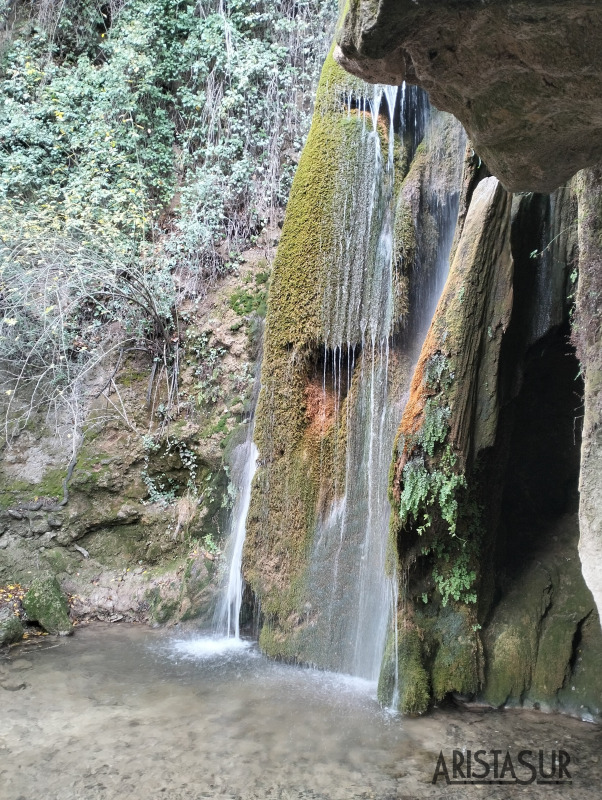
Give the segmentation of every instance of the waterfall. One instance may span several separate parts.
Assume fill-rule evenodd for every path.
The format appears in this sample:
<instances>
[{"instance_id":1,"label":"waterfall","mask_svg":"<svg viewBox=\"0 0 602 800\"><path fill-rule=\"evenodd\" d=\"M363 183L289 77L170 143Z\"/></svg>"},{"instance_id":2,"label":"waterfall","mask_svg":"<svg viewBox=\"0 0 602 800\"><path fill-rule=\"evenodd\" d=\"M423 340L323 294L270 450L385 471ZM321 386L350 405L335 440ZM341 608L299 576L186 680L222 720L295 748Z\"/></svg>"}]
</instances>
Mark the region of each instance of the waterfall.
<instances>
[{"instance_id":1,"label":"waterfall","mask_svg":"<svg viewBox=\"0 0 602 800\"><path fill-rule=\"evenodd\" d=\"M307 581L307 625L303 635L307 661L374 681L378 678L389 627L395 624L397 597L395 569L386 569L389 522L388 478L394 439L403 409L413 369L446 279L458 209L460 169L454 187L435 181L424 192L435 232L419 252L412 271L408 318L398 334L393 288L393 256L396 208L395 169L395 116L402 131L407 126L406 147L411 159L422 139L433 134L427 97L414 87L376 87L362 99L347 97L346 114L356 114L361 127L355 152L350 152L334 196L335 241L325 255L329 265L323 300L324 345L322 371L322 393L333 396L338 431L331 465L324 453L321 471L333 473L332 498L318 513ZM340 479L336 461L344 458L344 475ZM383 119L388 121L388 141L384 144Z\"/></svg>"},{"instance_id":2,"label":"waterfall","mask_svg":"<svg viewBox=\"0 0 602 800\"><path fill-rule=\"evenodd\" d=\"M390 511L387 495L387 478L395 429L400 415L389 400L389 341L393 319L392 276L392 252L394 213L394 118L398 87L374 87L371 97L362 98L358 105L362 129L351 168L354 176L349 186L342 181L334 199L336 217L334 249L337 265L325 287L323 306L324 342L323 391L333 392L338 425L345 427L347 436L343 487L335 486L335 498L329 510L318 519L310 565L309 584L312 601L320 610L313 649L327 647L329 652L315 653L314 659L340 671L374 680L378 677L390 613L391 586L385 576L386 536ZM384 99L388 114L388 148L383 158L379 114ZM353 114L350 101L346 113Z\"/></svg>"},{"instance_id":3,"label":"waterfall","mask_svg":"<svg viewBox=\"0 0 602 800\"><path fill-rule=\"evenodd\" d=\"M408 394L413 369L446 277L457 214L465 143L460 124L449 115L430 110L425 93L412 87L370 86L346 75L329 55L324 67L311 129L293 184L271 282L256 436L262 460L248 526L250 561L248 578L262 604L260 645L267 654L375 681L380 675L387 640L393 647L396 598L397 544L390 536L389 474L394 442Z\"/></svg>"},{"instance_id":4,"label":"waterfall","mask_svg":"<svg viewBox=\"0 0 602 800\"><path fill-rule=\"evenodd\" d=\"M225 563L227 564L221 592L214 619L214 631L221 637L240 639L240 616L243 593L242 556L246 530L246 521L251 499L251 487L257 464L258 451L252 440L252 425L251 430L245 442L237 447L233 453L231 468L233 482L237 485L238 492L232 515L231 532L226 553Z\"/></svg>"}]
</instances>

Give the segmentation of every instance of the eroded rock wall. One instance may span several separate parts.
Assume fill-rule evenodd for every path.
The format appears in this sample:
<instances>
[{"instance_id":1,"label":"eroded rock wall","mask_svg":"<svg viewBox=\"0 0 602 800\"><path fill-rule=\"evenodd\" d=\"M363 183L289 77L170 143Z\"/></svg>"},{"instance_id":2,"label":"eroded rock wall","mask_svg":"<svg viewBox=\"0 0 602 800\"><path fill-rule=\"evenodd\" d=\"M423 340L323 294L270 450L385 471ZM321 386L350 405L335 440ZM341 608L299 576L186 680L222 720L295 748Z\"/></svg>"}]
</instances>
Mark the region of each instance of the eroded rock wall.
<instances>
[{"instance_id":1,"label":"eroded rock wall","mask_svg":"<svg viewBox=\"0 0 602 800\"><path fill-rule=\"evenodd\" d=\"M452 317L455 326L468 326L466 360L446 375L444 359L451 353L435 323L426 344L402 426L393 490L402 507L402 529L411 510L422 509L422 524L409 525L415 536L445 523L449 533L461 528L479 557L464 557L450 573L458 596L474 583L483 641L473 647L468 673L493 703L539 702L595 717L599 715L600 688L590 667L599 646L598 611L602 603L602 556L600 526L600 183L600 49L602 14L596 3L488 2L421 3L351 1L339 32L335 59L363 80L413 83L426 89L435 106L452 112L465 125L477 153L507 190L530 192L511 199L511 292L507 294L507 259L487 290L493 295L506 282L501 344L495 348L496 328L488 326L488 341L480 338L485 320L457 306ZM463 688L461 675L442 685L435 674L433 652L442 650L441 636L422 646L412 634L399 658L425 669L421 685ZM407 480L417 442L429 475L412 494ZM419 574L412 535L399 544L410 576ZM451 588L437 566L426 571L443 590ZM432 445L432 437L444 434L451 456ZM566 581L557 575L558 563L567 565ZM583 570L575 570L577 538ZM470 212L470 190L459 217ZM474 186L475 176L466 170L466 187ZM459 376L463 385L455 398L453 383ZM432 387L432 374L449 384ZM472 505L471 524L461 515ZM522 568L508 553L521 553ZM560 188L551 196L530 194ZM431 506L440 506L432 526ZM486 570L502 576L483 580ZM452 658L447 660L447 674L453 674ZM462 247L459 224L455 246Z\"/></svg>"},{"instance_id":2,"label":"eroded rock wall","mask_svg":"<svg viewBox=\"0 0 602 800\"><path fill-rule=\"evenodd\" d=\"M436 114L426 123L419 105L404 110L413 127L398 126L403 98L393 90L392 98L350 79L330 56L324 68L312 127L293 185L269 296L261 390L254 435L261 456L248 520L243 571L262 605L261 647L271 655L369 676L369 661L380 661L380 652L366 653L357 627L374 617L374 625L386 625L390 591L385 568L388 518L387 477L391 449L420 335L424 335L445 274L446 262L458 207L465 139L459 124L448 115ZM382 563L374 586L360 565L380 551ZM374 612L375 598L383 595L384 617Z\"/></svg>"},{"instance_id":3,"label":"eroded rock wall","mask_svg":"<svg viewBox=\"0 0 602 800\"><path fill-rule=\"evenodd\" d=\"M580 498L579 514L580 530L579 549L584 575L596 601L599 611L602 607L602 509L600 497L602 478L602 309L602 170L598 167L579 174L576 182L579 200L578 235L580 253L578 262L579 274L576 304L577 308L574 334L585 382L582 458L579 484Z\"/></svg>"},{"instance_id":4,"label":"eroded rock wall","mask_svg":"<svg viewBox=\"0 0 602 800\"><path fill-rule=\"evenodd\" d=\"M579 255L578 221L581 217L579 179L552 195L509 195L494 177L479 181L472 193L464 223L461 218L450 276L422 351L399 433L392 489L397 511L393 516L401 564L406 567L398 613L399 663L412 662L426 688L418 698L402 680L398 688L401 707L412 713L426 708L429 697L441 698L450 691L489 703L558 708L592 719L599 719L602 689L592 667L602 642L594 598L585 583L577 554L581 432L583 388L570 330ZM391 698L393 654L389 651L381 678L381 698Z\"/></svg>"},{"instance_id":5,"label":"eroded rock wall","mask_svg":"<svg viewBox=\"0 0 602 800\"><path fill-rule=\"evenodd\" d=\"M184 303L178 343L177 394L170 399L165 365L133 350L101 366L94 377L96 396L75 425L66 407L57 415L33 412L24 430L13 432L8 417L0 457L0 586L15 586L3 596L13 598L21 614L20 597L38 576L55 576L70 599L70 613L74 619L137 620L164 623L187 619L211 625L236 476L230 470L234 448L245 440L257 389L257 365L261 355L262 314L278 228L274 224L242 258L236 272L221 279L201 301Z\"/></svg>"}]
</instances>

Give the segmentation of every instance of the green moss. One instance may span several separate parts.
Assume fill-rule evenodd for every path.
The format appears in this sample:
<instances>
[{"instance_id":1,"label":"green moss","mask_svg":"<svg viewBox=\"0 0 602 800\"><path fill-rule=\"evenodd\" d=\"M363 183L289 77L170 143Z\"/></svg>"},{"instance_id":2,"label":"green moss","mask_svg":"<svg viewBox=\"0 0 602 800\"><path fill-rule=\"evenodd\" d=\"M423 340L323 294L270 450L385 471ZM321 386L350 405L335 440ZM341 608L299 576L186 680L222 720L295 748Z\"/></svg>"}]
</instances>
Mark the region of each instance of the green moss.
<instances>
[{"instance_id":1,"label":"green moss","mask_svg":"<svg viewBox=\"0 0 602 800\"><path fill-rule=\"evenodd\" d=\"M257 409L254 439L260 452L261 466L257 474L247 524L244 571L262 605L267 621L261 642L270 653L285 658L311 659L311 632L304 629L308 561L318 513L329 506L343 482L347 439L345 407L340 409L340 423L318 419L316 396L323 391L316 377L316 367L324 353L327 289L344 275L338 245L344 220L341 210L356 184L352 183L357 174L353 154L365 143L362 120L357 110L347 111L348 94L366 94L366 85L344 72L329 54L322 72L311 129L294 179L276 259L270 280L262 372L262 387ZM383 147L388 147L386 125L377 125Z\"/></svg>"},{"instance_id":2,"label":"green moss","mask_svg":"<svg viewBox=\"0 0 602 800\"><path fill-rule=\"evenodd\" d=\"M266 294L264 290L249 291L242 288L238 288L231 293L229 300L229 305L239 316L247 316L253 312L257 313L260 316L265 316L266 310Z\"/></svg>"},{"instance_id":3,"label":"green moss","mask_svg":"<svg viewBox=\"0 0 602 800\"><path fill-rule=\"evenodd\" d=\"M529 638L522 635L522 631L512 628L501 632L495 644L495 648L491 654L484 696L487 701L496 706L501 706L509 700L519 700L528 685L534 664L534 659L530 644Z\"/></svg>"},{"instance_id":4,"label":"green moss","mask_svg":"<svg viewBox=\"0 0 602 800\"><path fill-rule=\"evenodd\" d=\"M11 616L6 619L0 619L0 646L13 644L19 641L23 638L24 629L18 617L14 616Z\"/></svg>"},{"instance_id":5,"label":"green moss","mask_svg":"<svg viewBox=\"0 0 602 800\"><path fill-rule=\"evenodd\" d=\"M0 509L4 510L14 505L24 498L29 499L32 491L32 484L25 481L7 479L6 475L2 475L2 488L0 491Z\"/></svg>"},{"instance_id":6,"label":"green moss","mask_svg":"<svg viewBox=\"0 0 602 800\"><path fill-rule=\"evenodd\" d=\"M56 578L48 576L35 578L23 599L23 607L29 620L37 622L47 631L54 634L65 635L72 632L72 626L69 618L67 601L61 590Z\"/></svg>"},{"instance_id":7,"label":"green moss","mask_svg":"<svg viewBox=\"0 0 602 800\"><path fill-rule=\"evenodd\" d=\"M531 684L536 663L542 618L551 605L553 587L550 572L539 564L535 564L523 577L522 581L513 588L498 606L494 617L484 634L486 657L485 685L483 695L489 703L498 706L508 703L519 703Z\"/></svg>"},{"instance_id":8,"label":"green moss","mask_svg":"<svg viewBox=\"0 0 602 800\"><path fill-rule=\"evenodd\" d=\"M259 638L259 646L266 655L272 658L283 660L288 660L291 656L291 644L286 635L279 633L268 623L262 626Z\"/></svg>"},{"instance_id":9,"label":"green moss","mask_svg":"<svg viewBox=\"0 0 602 800\"><path fill-rule=\"evenodd\" d=\"M162 578L173 574L184 569L189 560L188 556L178 555L174 557L169 558L156 565L152 565L146 570L145 579L150 581L156 578Z\"/></svg>"},{"instance_id":10,"label":"green moss","mask_svg":"<svg viewBox=\"0 0 602 800\"><path fill-rule=\"evenodd\" d=\"M397 654L395 650L395 638L393 633L389 633L379 675L377 690L377 699L382 706L391 707L395 699L396 667L396 660Z\"/></svg>"},{"instance_id":11,"label":"green moss","mask_svg":"<svg viewBox=\"0 0 602 800\"><path fill-rule=\"evenodd\" d=\"M566 615L552 617L542 632L537 653L537 659L533 673L529 694L537 702L553 703L557 692L562 688L570 674L570 665L573 648L573 642L577 628Z\"/></svg>"},{"instance_id":12,"label":"green moss","mask_svg":"<svg viewBox=\"0 0 602 800\"><path fill-rule=\"evenodd\" d=\"M437 701L450 692L471 695L480 689L480 645L475 623L475 616L460 606L456 608L447 607L440 610L434 628L434 634L438 645L431 670L433 695Z\"/></svg>"},{"instance_id":13,"label":"green moss","mask_svg":"<svg viewBox=\"0 0 602 800\"><path fill-rule=\"evenodd\" d=\"M155 560L147 551L147 542L151 534L150 530L139 524L106 527L93 531L85 537L84 546L90 552L91 557L108 566L118 569L135 564L140 560L147 562ZM154 543L157 550L155 557L160 558L162 554L159 543Z\"/></svg>"},{"instance_id":14,"label":"green moss","mask_svg":"<svg viewBox=\"0 0 602 800\"><path fill-rule=\"evenodd\" d=\"M148 381L149 377L149 372L144 372L139 370L131 369L125 369L120 372L118 378L120 384L125 387L130 387L138 383Z\"/></svg>"},{"instance_id":15,"label":"green moss","mask_svg":"<svg viewBox=\"0 0 602 800\"><path fill-rule=\"evenodd\" d=\"M77 559L74 554L60 547L56 547L51 549L47 549L44 553L44 557L49 567L54 574L66 573L72 570L78 559L81 560L80 556L77 553Z\"/></svg>"},{"instance_id":16,"label":"green moss","mask_svg":"<svg viewBox=\"0 0 602 800\"><path fill-rule=\"evenodd\" d=\"M291 346L300 351L309 344L319 340L321 331L321 307L324 272L333 243L333 205L340 165L348 154L349 138L356 134L356 121L342 113L342 95L355 81L340 68L329 53L324 66L318 90L312 126L296 172L287 207L287 212L274 268L268 301L269 324L266 344L281 350Z\"/></svg>"},{"instance_id":17,"label":"green moss","mask_svg":"<svg viewBox=\"0 0 602 800\"><path fill-rule=\"evenodd\" d=\"M393 247L393 261L399 278L409 274L415 262L417 246L417 233L415 225L415 213L411 204L411 199L421 185L426 162L426 152L424 147L421 143L410 166L409 172L396 173L396 180L398 174L404 177L399 189L395 220Z\"/></svg>"},{"instance_id":18,"label":"green moss","mask_svg":"<svg viewBox=\"0 0 602 800\"><path fill-rule=\"evenodd\" d=\"M63 481L67 473L67 466L63 467L55 467L47 469L39 483L32 483L27 481L11 479L4 475L2 477L2 487L0 491L0 509L5 509L21 502L30 502L37 498L53 498L60 501L63 497Z\"/></svg>"},{"instance_id":19,"label":"green moss","mask_svg":"<svg viewBox=\"0 0 602 800\"><path fill-rule=\"evenodd\" d=\"M428 675L423 665L423 647L418 630L413 628L399 630L398 655L398 708L401 713L409 715L416 715L424 713L428 708L430 697ZM382 691L379 680L379 699Z\"/></svg>"},{"instance_id":20,"label":"green moss","mask_svg":"<svg viewBox=\"0 0 602 800\"><path fill-rule=\"evenodd\" d=\"M350 87L359 83L345 73L329 55L323 68L312 125L293 183L285 221L270 284L262 376L262 387L256 416L255 439L265 466L258 473L247 526L245 571L256 593L274 616L274 624L282 624L301 597L298 588L291 592L291 585L300 586L314 527L319 488L320 432L310 432L305 392L315 348L322 339L322 304L325 277L334 240L334 195L340 170L358 133L357 120L342 112L342 96Z\"/></svg>"},{"instance_id":21,"label":"green moss","mask_svg":"<svg viewBox=\"0 0 602 800\"><path fill-rule=\"evenodd\" d=\"M47 470L44 474L41 482L36 487L36 492L41 496L63 498L63 482L67 473L67 466Z\"/></svg>"},{"instance_id":22,"label":"green moss","mask_svg":"<svg viewBox=\"0 0 602 800\"><path fill-rule=\"evenodd\" d=\"M149 615L151 620L159 624L164 624L170 621L176 616L180 606L180 598L164 598L161 594L159 587L154 587L146 592L146 600L149 606Z\"/></svg>"}]
</instances>

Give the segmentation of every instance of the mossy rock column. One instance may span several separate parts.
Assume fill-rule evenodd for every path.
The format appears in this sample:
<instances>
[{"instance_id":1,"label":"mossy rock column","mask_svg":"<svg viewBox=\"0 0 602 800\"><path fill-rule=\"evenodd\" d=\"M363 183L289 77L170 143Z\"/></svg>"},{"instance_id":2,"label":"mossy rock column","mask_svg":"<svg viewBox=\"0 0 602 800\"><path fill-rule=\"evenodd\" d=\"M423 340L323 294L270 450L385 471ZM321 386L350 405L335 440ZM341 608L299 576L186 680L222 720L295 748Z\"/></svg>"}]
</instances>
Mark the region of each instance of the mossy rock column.
<instances>
[{"instance_id":1,"label":"mossy rock column","mask_svg":"<svg viewBox=\"0 0 602 800\"><path fill-rule=\"evenodd\" d=\"M61 635L68 635L72 633L72 625L69 618L67 601L56 578L48 576L34 579L29 590L23 599L23 605L29 621L37 622L49 633Z\"/></svg>"},{"instance_id":2,"label":"mossy rock column","mask_svg":"<svg viewBox=\"0 0 602 800\"><path fill-rule=\"evenodd\" d=\"M477 507L471 496L471 469L477 452L494 444L499 410L496 388L501 341L512 309L512 258L510 250L510 197L495 178L485 178L474 188L444 292L420 356L396 442L391 486L393 503L392 528L403 573L409 576L400 588L402 616L399 624L404 631L415 630L423 644L419 654L428 677L430 696L437 699L452 691L473 694L482 683L482 647L479 636L476 599L481 541ZM429 697L422 691L422 707L417 707L416 697L404 711L424 711Z\"/></svg>"},{"instance_id":3,"label":"mossy rock column","mask_svg":"<svg viewBox=\"0 0 602 800\"><path fill-rule=\"evenodd\" d=\"M330 218L336 174L343 156L340 117L334 105L338 82L347 78L329 55L323 68L312 125L293 183L269 292L262 371L262 387L257 406L254 439L261 455L249 512L242 570L261 602L265 621L260 639L261 646L269 655L294 658L297 654L287 639L302 605L302 581L314 519L319 477L315 444L307 433L308 426L306 394L308 364L315 345L321 338L321 308L324 274L324 254L332 243L333 231L326 221Z\"/></svg>"},{"instance_id":4,"label":"mossy rock column","mask_svg":"<svg viewBox=\"0 0 602 800\"><path fill-rule=\"evenodd\" d=\"M602 426L600 422L602 411L602 309L600 301L602 292L602 166L580 174L576 180L578 199L579 277L576 303L577 307L574 336L578 345L577 354L580 359L585 379L584 415L581 456L579 521L580 525L579 551L585 580L594 597L598 612L602 616L602 497L600 492L602 469Z\"/></svg>"},{"instance_id":5,"label":"mossy rock column","mask_svg":"<svg viewBox=\"0 0 602 800\"><path fill-rule=\"evenodd\" d=\"M346 448L345 410L329 384L324 390L321 370L330 336L325 319L331 310L326 298L334 280L343 280L337 258L338 219L343 215L338 203L354 179L354 159L366 128L372 132L373 122L369 113L348 107L347 99L368 89L346 73L328 55L321 76L311 129L294 179L269 291L262 369L262 386L257 408L254 437L260 456L248 518L243 570L261 604L264 623L259 644L271 656L312 662L311 645L299 640L312 623L311 601L306 585L310 553L318 513L336 499L343 485ZM385 158L387 126L378 124Z\"/></svg>"}]
</instances>

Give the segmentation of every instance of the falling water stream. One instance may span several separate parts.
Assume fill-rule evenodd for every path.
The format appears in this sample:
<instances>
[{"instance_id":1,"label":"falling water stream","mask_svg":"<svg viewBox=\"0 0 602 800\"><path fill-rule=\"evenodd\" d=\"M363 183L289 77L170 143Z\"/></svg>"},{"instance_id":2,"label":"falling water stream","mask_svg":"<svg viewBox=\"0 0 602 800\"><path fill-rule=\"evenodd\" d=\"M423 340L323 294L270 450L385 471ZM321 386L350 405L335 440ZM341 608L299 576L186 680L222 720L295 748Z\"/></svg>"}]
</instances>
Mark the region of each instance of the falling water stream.
<instances>
[{"instance_id":1,"label":"falling water stream","mask_svg":"<svg viewBox=\"0 0 602 800\"><path fill-rule=\"evenodd\" d=\"M305 659L322 667L377 681L396 594L396 576L386 569L388 533L391 510L388 498L388 478L395 434L400 421L412 371L445 282L457 216L461 171L458 167L455 183L429 189L426 198L435 229L427 263L412 272L408 319L397 337L393 290L393 257L395 214L395 121L397 113L402 135L408 125L407 146L412 153L417 147L416 136L429 136L430 111L424 94L415 89L377 86L365 97L355 100L359 140L354 152L348 154L333 200L335 243L325 255L329 265L323 304L324 345L322 391L334 395L337 427L346 432L344 480L335 486L332 502L319 513L310 559L307 612L310 621L304 633ZM381 120L388 117L388 147L382 147ZM347 116L354 114L351 96L347 101ZM322 468L336 473L336 465L324 463Z\"/></svg>"},{"instance_id":2,"label":"falling water stream","mask_svg":"<svg viewBox=\"0 0 602 800\"><path fill-rule=\"evenodd\" d=\"M347 117L357 120L357 144L344 163L333 197L334 241L324 256L329 265L323 300L324 343L321 388L334 397L336 429L345 431L344 443L335 447L334 455L323 458L322 470L338 475L337 467L327 459L345 459L341 479L335 477L333 497L317 516L306 586L308 624L302 634L302 659L324 668L374 681L378 678L389 626L393 620L397 577L386 569L390 508L387 485L394 438L401 417L411 373L446 278L458 207L460 170L452 186L444 182L427 189L426 198L435 229L436 244L419 253L410 281L409 314L401 333L393 337L396 326L393 290L393 257L396 195L395 188L395 138L400 130L411 156L422 138L433 136L429 103L420 89L376 86L363 96L347 99ZM246 519L258 453L250 437L236 451L232 466L233 478L239 489L226 556L227 567L215 616L214 643L206 647L235 647L240 641L240 616L243 588L241 569ZM387 144L383 147L381 120L388 119Z\"/></svg>"},{"instance_id":3,"label":"falling water stream","mask_svg":"<svg viewBox=\"0 0 602 800\"><path fill-rule=\"evenodd\" d=\"M347 116L355 115L358 127L357 145L336 185L333 202L335 241L326 257L332 264L323 297L324 354L322 372L323 392L334 395L336 425L345 430L343 483L334 485L334 497L318 516L308 570L306 611L311 621L304 634L304 661L328 669L376 682L378 678L389 625L396 619L397 576L386 570L388 531L391 510L386 490L394 437L402 412L411 373L446 278L458 206L460 172L456 185L428 188L427 200L436 228L436 244L411 276L410 309L405 331L393 338L396 324L393 294L393 250L395 215L395 155L396 113L402 134L407 126L406 145L413 154L420 138L429 136L430 109L424 93L404 87L375 87L352 108L352 97L348 97ZM197 642L198 652L215 653L246 646L240 637L240 616L243 594L242 559L247 517L258 452L252 440L252 424L246 441L235 450L231 465L233 481L238 490L226 554L222 588L215 614L213 635ZM380 122L383 107L388 124L387 148L383 148ZM323 462L322 469L336 472L336 466ZM334 459L342 457L335 447Z\"/></svg>"},{"instance_id":4,"label":"falling water stream","mask_svg":"<svg viewBox=\"0 0 602 800\"><path fill-rule=\"evenodd\" d=\"M573 786L529 786L529 798L598 799L601 776L599 728L566 718L560 730L556 720L528 712L472 713L455 709L437 710L424 719L401 721L377 703L373 691L393 610L397 603L397 580L385 566L389 514L387 479L393 443L411 372L445 281L458 205L458 185L432 186L426 196L436 232L436 247L423 253L411 278L408 321L396 329L392 291L394 207L394 116L408 126L412 153L427 126L424 97L415 90L376 87L363 108L377 113L385 102L389 120L389 146L383 157L376 113L357 116L362 132L354 166L355 178L337 198L336 269L324 295L323 391L336 397L337 424L347 431L343 479L319 517L311 553L307 645L322 671L277 664L263 657L253 642L240 636L240 615L243 593L241 566L246 522L258 453L250 435L234 452L231 475L238 489L222 587L212 636L122 625L81 629L68 640L34 642L0 655L0 800L118 800L202 800L340 800L456 797L445 785L431 783L439 752L455 749L567 749L579 756ZM483 786L462 786L461 797L483 798ZM486 786L488 799L505 800L507 788Z\"/></svg>"},{"instance_id":5,"label":"falling water stream","mask_svg":"<svg viewBox=\"0 0 602 800\"><path fill-rule=\"evenodd\" d=\"M251 487L257 464L258 451L252 440L252 425L251 431L245 442L236 449L233 455L231 467L232 479L238 487L237 498L233 509L231 530L226 555L226 569L222 589L216 610L214 630L217 636L240 641L240 616L243 594L242 558L246 529L246 521L251 499Z\"/></svg>"}]
</instances>

